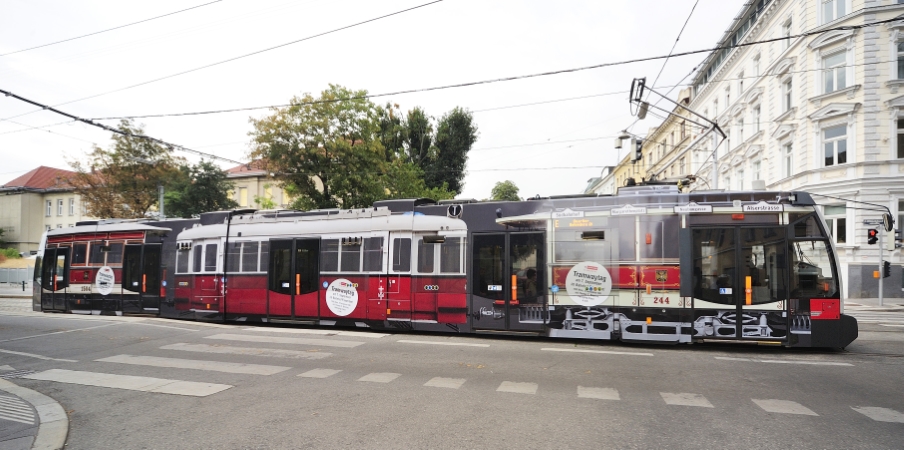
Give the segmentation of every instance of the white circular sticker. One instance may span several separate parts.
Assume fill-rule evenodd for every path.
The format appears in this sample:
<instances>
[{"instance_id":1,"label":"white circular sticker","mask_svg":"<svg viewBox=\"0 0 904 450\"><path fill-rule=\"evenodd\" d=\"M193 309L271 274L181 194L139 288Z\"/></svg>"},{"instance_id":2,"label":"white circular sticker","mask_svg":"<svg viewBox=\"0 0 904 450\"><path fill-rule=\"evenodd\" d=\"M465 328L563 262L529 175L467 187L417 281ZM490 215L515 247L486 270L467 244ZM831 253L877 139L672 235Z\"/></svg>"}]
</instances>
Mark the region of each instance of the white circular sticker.
<instances>
[{"instance_id":1,"label":"white circular sticker","mask_svg":"<svg viewBox=\"0 0 904 450\"><path fill-rule=\"evenodd\" d=\"M98 270L95 281L96 287L101 295L107 296L112 292L115 279L113 270L108 266L103 266Z\"/></svg>"},{"instance_id":2,"label":"white circular sticker","mask_svg":"<svg viewBox=\"0 0 904 450\"><path fill-rule=\"evenodd\" d=\"M605 301L610 295L612 285L612 281L609 273L605 267L598 263L590 261L585 261L574 266L569 272L566 278L566 291L576 303L585 306L593 306L598 305Z\"/></svg>"},{"instance_id":3,"label":"white circular sticker","mask_svg":"<svg viewBox=\"0 0 904 450\"><path fill-rule=\"evenodd\" d=\"M355 285L346 279L336 279L328 286L326 294L326 303L331 312L338 316L346 316L352 313L356 307L358 302L358 293Z\"/></svg>"}]
</instances>

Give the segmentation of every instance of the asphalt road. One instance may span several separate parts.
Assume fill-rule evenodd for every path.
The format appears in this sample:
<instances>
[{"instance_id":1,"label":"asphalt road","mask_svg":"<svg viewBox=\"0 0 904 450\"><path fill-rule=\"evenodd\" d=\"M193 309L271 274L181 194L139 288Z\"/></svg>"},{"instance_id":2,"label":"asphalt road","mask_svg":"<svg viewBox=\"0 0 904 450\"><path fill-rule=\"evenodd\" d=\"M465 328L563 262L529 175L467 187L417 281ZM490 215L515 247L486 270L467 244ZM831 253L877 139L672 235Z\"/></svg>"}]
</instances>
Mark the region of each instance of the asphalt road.
<instances>
[{"instance_id":1,"label":"asphalt road","mask_svg":"<svg viewBox=\"0 0 904 450\"><path fill-rule=\"evenodd\" d=\"M904 337L904 315L861 325L862 338L843 351L807 350L722 345L648 346L514 337L389 333L319 328L258 327L238 324L218 325L147 318L90 317L55 314L0 314L0 365L16 371L12 382L55 398L70 415L69 449L162 449L395 448L901 448L904 441Z\"/></svg>"}]
</instances>

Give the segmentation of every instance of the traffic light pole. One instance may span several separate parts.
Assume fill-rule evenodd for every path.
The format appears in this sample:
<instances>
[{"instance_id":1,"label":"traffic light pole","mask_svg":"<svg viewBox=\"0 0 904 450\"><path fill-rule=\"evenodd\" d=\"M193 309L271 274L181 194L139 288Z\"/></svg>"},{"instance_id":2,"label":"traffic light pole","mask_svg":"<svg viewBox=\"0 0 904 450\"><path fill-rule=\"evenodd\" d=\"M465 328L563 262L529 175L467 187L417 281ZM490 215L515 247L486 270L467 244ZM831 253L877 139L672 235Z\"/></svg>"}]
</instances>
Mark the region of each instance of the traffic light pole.
<instances>
[{"instance_id":1,"label":"traffic light pole","mask_svg":"<svg viewBox=\"0 0 904 450\"><path fill-rule=\"evenodd\" d=\"M884 250L883 235L886 233L878 233L879 255L878 272L879 276L878 295L878 305L883 307L883 283L884 277L883 256Z\"/></svg>"}]
</instances>

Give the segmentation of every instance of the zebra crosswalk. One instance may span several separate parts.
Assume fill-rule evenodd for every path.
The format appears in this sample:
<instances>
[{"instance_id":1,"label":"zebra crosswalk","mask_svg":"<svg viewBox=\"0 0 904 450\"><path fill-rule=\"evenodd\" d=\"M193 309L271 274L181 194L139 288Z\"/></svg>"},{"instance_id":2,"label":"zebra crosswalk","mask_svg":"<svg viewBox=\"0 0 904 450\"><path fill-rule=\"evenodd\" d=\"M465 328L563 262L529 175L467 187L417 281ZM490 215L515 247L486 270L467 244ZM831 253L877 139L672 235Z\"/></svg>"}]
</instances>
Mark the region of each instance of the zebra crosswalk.
<instances>
[{"instance_id":1,"label":"zebra crosswalk","mask_svg":"<svg viewBox=\"0 0 904 450\"><path fill-rule=\"evenodd\" d=\"M881 326L894 327L904 327L904 309L895 308L891 309L887 309L873 306L849 306L845 307L845 313L850 315L857 319L858 324L877 324Z\"/></svg>"}]
</instances>

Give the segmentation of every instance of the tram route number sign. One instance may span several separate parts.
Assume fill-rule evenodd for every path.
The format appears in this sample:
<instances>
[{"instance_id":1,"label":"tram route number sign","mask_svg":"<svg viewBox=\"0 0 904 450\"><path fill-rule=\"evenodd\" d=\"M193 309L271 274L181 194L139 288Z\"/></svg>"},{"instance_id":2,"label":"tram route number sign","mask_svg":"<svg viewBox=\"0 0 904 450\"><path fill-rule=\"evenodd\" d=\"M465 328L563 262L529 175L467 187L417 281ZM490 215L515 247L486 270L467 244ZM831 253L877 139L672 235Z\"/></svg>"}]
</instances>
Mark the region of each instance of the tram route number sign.
<instances>
[{"instance_id":1,"label":"tram route number sign","mask_svg":"<svg viewBox=\"0 0 904 450\"><path fill-rule=\"evenodd\" d=\"M98 271L95 280L95 284L99 293L104 296L111 294L112 292L115 279L114 273L111 267L107 266L103 266Z\"/></svg>"},{"instance_id":2,"label":"tram route number sign","mask_svg":"<svg viewBox=\"0 0 904 450\"><path fill-rule=\"evenodd\" d=\"M358 293L355 285L348 280L340 278L330 283L326 293L326 303L331 312L336 315L342 317L350 315L355 309L358 303Z\"/></svg>"},{"instance_id":3,"label":"tram route number sign","mask_svg":"<svg viewBox=\"0 0 904 450\"><path fill-rule=\"evenodd\" d=\"M611 276L608 271L602 264L591 261L586 261L575 265L569 272L566 278L566 291L573 301L583 306L595 306L600 304L607 300L611 292L612 282Z\"/></svg>"}]
</instances>

